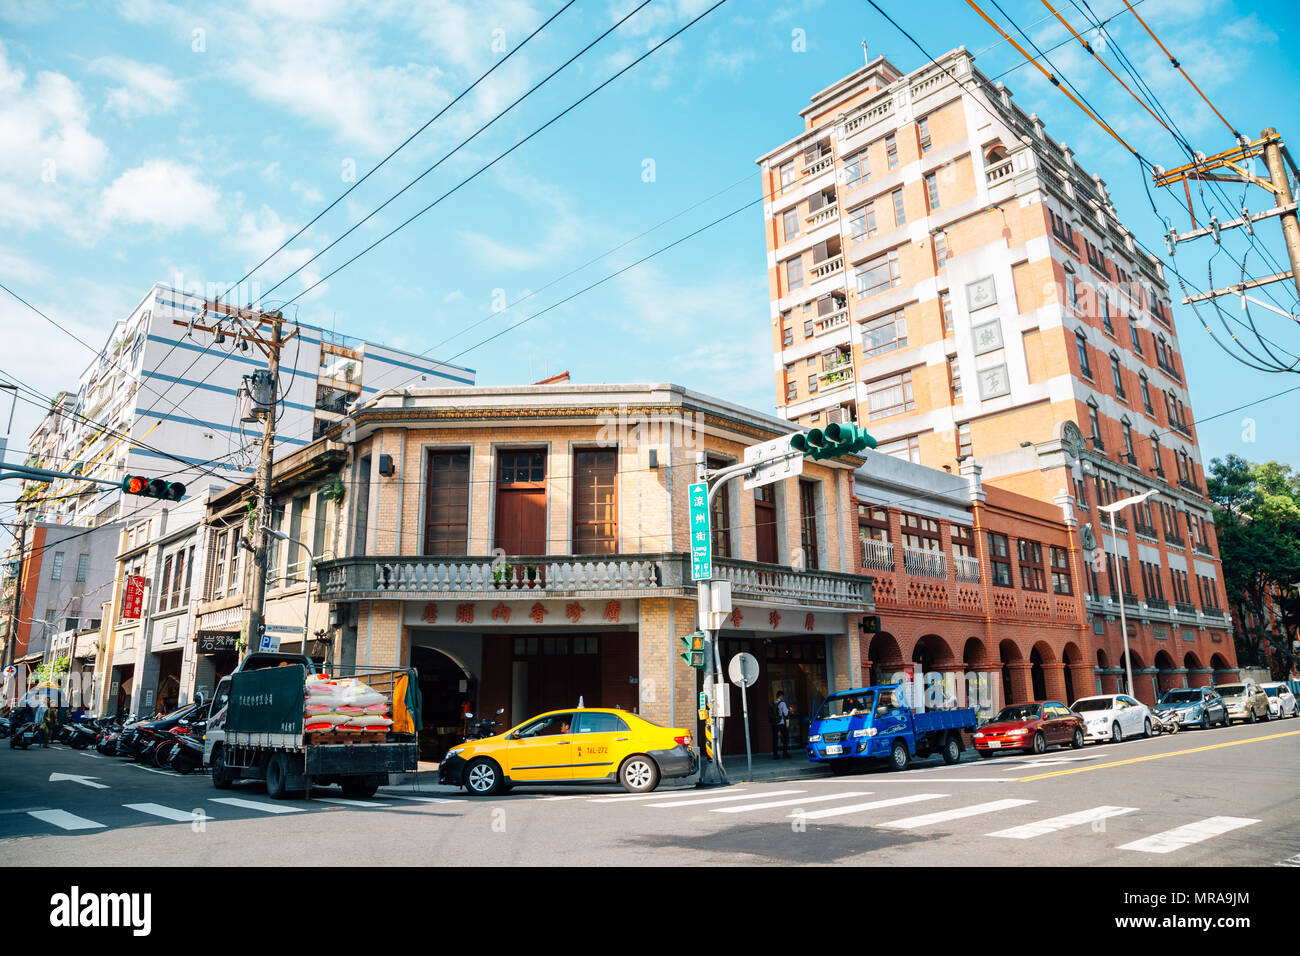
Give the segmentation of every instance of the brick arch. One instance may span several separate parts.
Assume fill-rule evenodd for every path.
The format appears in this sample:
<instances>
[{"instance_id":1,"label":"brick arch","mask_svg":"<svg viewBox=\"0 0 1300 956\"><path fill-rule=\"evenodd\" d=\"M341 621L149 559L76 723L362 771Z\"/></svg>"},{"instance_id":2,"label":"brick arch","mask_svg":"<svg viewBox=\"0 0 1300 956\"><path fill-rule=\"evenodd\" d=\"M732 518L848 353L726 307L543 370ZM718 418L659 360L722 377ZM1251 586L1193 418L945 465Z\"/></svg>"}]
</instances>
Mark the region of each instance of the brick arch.
<instances>
[{"instance_id":1,"label":"brick arch","mask_svg":"<svg viewBox=\"0 0 1300 956\"><path fill-rule=\"evenodd\" d=\"M1062 659L1065 665L1063 675L1066 705L1090 692L1094 686L1094 674L1093 667L1086 660L1081 649L1072 640L1062 649Z\"/></svg>"},{"instance_id":2,"label":"brick arch","mask_svg":"<svg viewBox=\"0 0 1300 956\"><path fill-rule=\"evenodd\" d=\"M1199 657L1195 652L1189 651L1184 656L1183 666L1190 670L1195 669L1202 669L1204 665L1201 662Z\"/></svg>"},{"instance_id":3,"label":"brick arch","mask_svg":"<svg viewBox=\"0 0 1300 956\"><path fill-rule=\"evenodd\" d=\"M1104 669L1109 669L1111 666L1108 655L1105 650L1099 648L1097 651L1097 667Z\"/></svg>"},{"instance_id":4,"label":"brick arch","mask_svg":"<svg viewBox=\"0 0 1300 956\"><path fill-rule=\"evenodd\" d=\"M1020 648L1012 639L1004 639L999 644L999 659L1001 663L1001 678L1004 696L1004 704L1025 703L1033 698L1030 672L1031 663L1025 660Z\"/></svg>"},{"instance_id":5,"label":"brick arch","mask_svg":"<svg viewBox=\"0 0 1300 956\"><path fill-rule=\"evenodd\" d=\"M921 637L914 645L911 656L911 661L919 663L924 660L935 669L944 666L950 667L956 663L956 658L948 642L937 634L928 634Z\"/></svg>"},{"instance_id":6,"label":"brick arch","mask_svg":"<svg viewBox=\"0 0 1300 956\"><path fill-rule=\"evenodd\" d=\"M869 648L869 657L872 662L893 664L903 660L903 656L896 638L888 632L879 632L872 638Z\"/></svg>"},{"instance_id":7,"label":"brick arch","mask_svg":"<svg viewBox=\"0 0 1300 956\"><path fill-rule=\"evenodd\" d=\"M1222 654L1216 653L1211 658L1210 666L1216 671L1223 670L1235 670Z\"/></svg>"},{"instance_id":8,"label":"brick arch","mask_svg":"<svg viewBox=\"0 0 1300 956\"><path fill-rule=\"evenodd\" d=\"M1158 670L1171 670L1176 667L1176 663L1168 651L1162 649L1156 654L1154 665Z\"/></svg>"},{"instance_id":9,"label":"brick arch","mask_svg":"<svg viewBox=\"0 0 1300 956\"><path fill-rule=\"evenodd\" d=\"M962 659L968 668L990 663L987 647L981 639L976 637L970 637L964 642Z\"/></svg>"}]
</instances>

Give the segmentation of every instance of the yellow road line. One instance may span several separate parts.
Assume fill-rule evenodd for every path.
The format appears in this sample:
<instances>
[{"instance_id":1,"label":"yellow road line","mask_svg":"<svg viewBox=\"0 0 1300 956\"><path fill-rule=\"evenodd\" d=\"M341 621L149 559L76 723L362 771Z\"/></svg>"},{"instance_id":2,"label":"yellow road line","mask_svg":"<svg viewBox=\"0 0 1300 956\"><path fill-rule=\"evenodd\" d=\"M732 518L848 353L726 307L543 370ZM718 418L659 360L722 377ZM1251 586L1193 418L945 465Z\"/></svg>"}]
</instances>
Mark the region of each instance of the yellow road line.
<instances>
[{"instance_id":1,"label":"yellow road line","mask_svg":"<svg viewBox=\"0 0 1300 956\"><path fill-rule=\"evenodd\" d=\"M1220 743L1173 752L1157 754L1100 764L1016 778L1016 782L1029 782L1054 777L1126 765L1168 757L1202 752L1222 748L1300 735L1300 730L1242 740Z\"/></svg>"}]
</instances>

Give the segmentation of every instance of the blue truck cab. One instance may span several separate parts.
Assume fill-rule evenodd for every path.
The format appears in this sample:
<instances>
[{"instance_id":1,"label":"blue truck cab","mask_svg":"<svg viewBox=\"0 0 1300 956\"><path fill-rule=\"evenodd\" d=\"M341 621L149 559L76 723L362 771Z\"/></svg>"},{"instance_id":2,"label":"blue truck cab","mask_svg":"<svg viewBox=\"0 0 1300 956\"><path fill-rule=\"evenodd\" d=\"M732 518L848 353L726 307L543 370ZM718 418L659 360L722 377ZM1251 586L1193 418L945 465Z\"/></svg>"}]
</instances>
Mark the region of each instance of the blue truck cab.
<instances>
[{"instance_id":1,"label":"blue truck cab","mask_svg":"<svg viewBox=\"0 0 1300 956\"><path fill-rule=\"evenodd\" d=\"M965 745L961 732L973 733L977 720L974 710L969 708L916 712L908 705L903 684L898 683L855 689L830 695L823 701L810 725L806 746L810 761L827 763L836 775L850 772L869 760L886 760L893 770L906 770L913 758L939 753L949 765L958 762Z\"/></svg>"}]
</instances>

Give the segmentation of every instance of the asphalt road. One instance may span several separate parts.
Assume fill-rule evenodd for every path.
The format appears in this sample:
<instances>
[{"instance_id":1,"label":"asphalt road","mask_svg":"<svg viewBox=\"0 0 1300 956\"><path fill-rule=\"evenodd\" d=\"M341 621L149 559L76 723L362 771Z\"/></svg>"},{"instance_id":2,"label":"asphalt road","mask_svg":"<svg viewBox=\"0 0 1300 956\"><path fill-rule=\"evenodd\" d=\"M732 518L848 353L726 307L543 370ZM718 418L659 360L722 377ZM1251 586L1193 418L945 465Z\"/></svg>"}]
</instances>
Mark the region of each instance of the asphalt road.
<instances>
[{"instance_id":1,"label":"asphalt road","mask_svg":"<svg viewBox=\"0 0 1300 956\"><path fill-rule=\"evenodd\" d=\"M931 759L902 774L879 770L842 778L807 773L705 791L682 785L635 797L613 787L518 789L506 796L483 801L446 788L387 788L368 801L346 801L336 788L317 789L312 800L271 801L258 783L217 792L205 775L185 777L68 749L15 751L0 742L0 863L7 865L501 865L628 865L789 864L1236 867L1300 863L1300 719L1049 752L1042 756L975 760L972 753L952 768Z\"/></svg>"}]
</instances>

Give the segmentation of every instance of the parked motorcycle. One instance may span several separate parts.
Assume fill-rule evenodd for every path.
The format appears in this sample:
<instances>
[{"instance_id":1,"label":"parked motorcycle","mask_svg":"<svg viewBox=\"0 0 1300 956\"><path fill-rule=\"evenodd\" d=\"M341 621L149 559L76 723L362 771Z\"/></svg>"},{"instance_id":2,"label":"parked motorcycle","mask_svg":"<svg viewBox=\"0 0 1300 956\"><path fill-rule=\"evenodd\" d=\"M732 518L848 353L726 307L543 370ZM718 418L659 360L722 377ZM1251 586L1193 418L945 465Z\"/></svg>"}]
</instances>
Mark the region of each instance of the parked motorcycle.
<instances>
[{"instance_id":1,"label":"parked motorcycle","mask_svg":"<svg viewBox=\"0 0 1300 956\"><path fill-rule=\"evenodd\" d=\"M500 720L483 718L473 723L473 713L467 713L464 718L470 724L464 740L469 741L490 737L496 734L496 728L500 726ZM504 707L495 711L498 718L505 713Z\"/></svg>"},{"instance_id":2,"label":"parked motorcycle","mask_svg":"<svg viewBox=\"0 0 1300 956\"><path fill-rule=\"evenodd\" d=\"M1152 712L1152 730L1157 734L1176 734L1181 727L1176 711Z\"/></svg>"},{"instance_id":3,"label":"parked motorcycle","mask_svg":"<svg viewBox=\"0 0 1300 956\"><path fill-rule=\"evenodd\" d=\"M10 749L26 749L34 744L39 745L41 741L41 732L38 724L32 722L21 725L10 737Z\"/></svg>"},{"instance_id":4,"label":"parked motorcycle","mask_svg":"<svg viewBox=\"0 0 1300 956\"><path fill-rule=\"evenodd\" d=\"M204 742L202 730L192 726L187 728L177 728L175 732L176 740L169 750L167 765L176 772L186 774L200 770L203 765Z\"/></svg>"}]
</instances>

